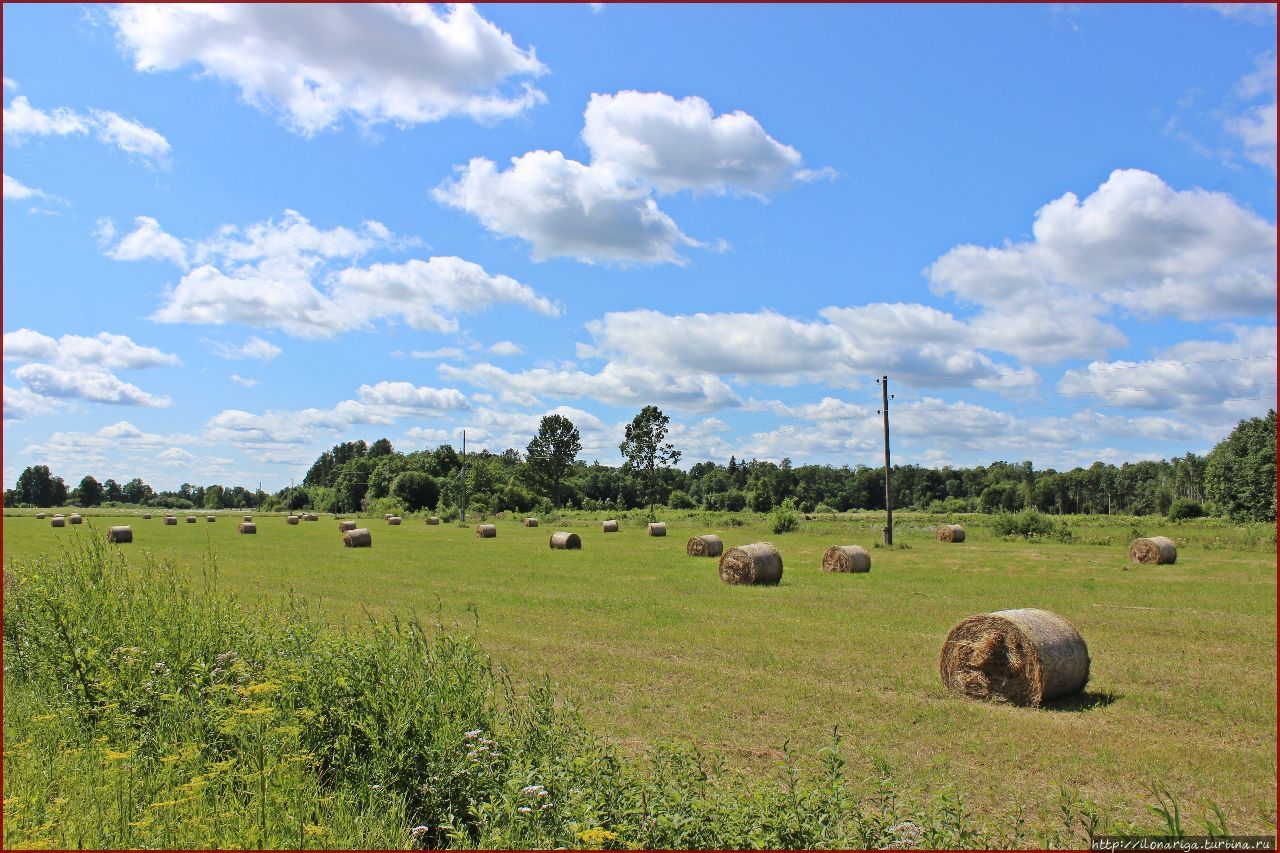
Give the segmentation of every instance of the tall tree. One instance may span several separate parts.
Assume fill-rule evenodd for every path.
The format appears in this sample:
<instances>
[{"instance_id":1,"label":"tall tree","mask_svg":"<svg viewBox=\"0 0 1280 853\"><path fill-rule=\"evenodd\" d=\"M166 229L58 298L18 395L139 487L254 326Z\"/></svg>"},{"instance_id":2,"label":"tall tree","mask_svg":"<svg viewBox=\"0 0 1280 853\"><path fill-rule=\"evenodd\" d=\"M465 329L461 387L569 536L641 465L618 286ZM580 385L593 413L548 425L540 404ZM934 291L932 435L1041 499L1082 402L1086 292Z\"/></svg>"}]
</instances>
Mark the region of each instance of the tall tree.
<instances>
[{"instance_id":1,"label":"tall tree","mask_svg":"<svg viewBox=\"0 0 1280 853\"><path fill-rule=\"evenodd\" d=\"M77 489L80 505L86 507L97 506L102 503L104 496L104 490L101 484L91 475L86 475L81 481Z\"/></svg>"},{"instance_id":2,"label":"tall tree","mask_svg":"<svg viewBox=\"0 0 1280 853\"><path fill-rule=\"evenodd\" d=\"M649 489L648 494L650 519L654 517L653 509L657 494L657 472L659 468L665 468L679 461L681 454L669 443L664 444L669 420L655 405L644 406L641 411L625 429L625 438L619 447L628 468L647 475Z\"/></svg>"},{"instance_id":3,"label":"tall tree","mask_svg":"<svg viewBox=\"0 0 1280 853\"><path fill-rule=\"evenodd\" d=\"M1242 420L1229 435L1208 454L1205 464L1205 495L1217 511L1236 521L1274 521L1276 517L1277 412L1271 409L1266 416Z\"/></svg>"},{"instance_id":4,"label":"tall tree","mask_svg":"<svg viewBox=\"0 0 1280 853\"><path fill-rule=\"evenodd\" d=\"M15 486L15 490L22 502L32 506L43 507L53 506L53 480L48 467L43 465L28 466L18 477Z\"/></svg>"},{"instance_id":5,"label":"tall tree","mask_svg":"<svg viewBox=\"0 0 1280 853\"><path fill-rule=\"evenodd\" d=\"M582 449L579 431L569 419L561 415L548 415L542 418L538 432L527 446L527 464L535 482L548 490L549 496L557 508L561 505L560 490L564 476Z\"/></svg>"}]
</instances>

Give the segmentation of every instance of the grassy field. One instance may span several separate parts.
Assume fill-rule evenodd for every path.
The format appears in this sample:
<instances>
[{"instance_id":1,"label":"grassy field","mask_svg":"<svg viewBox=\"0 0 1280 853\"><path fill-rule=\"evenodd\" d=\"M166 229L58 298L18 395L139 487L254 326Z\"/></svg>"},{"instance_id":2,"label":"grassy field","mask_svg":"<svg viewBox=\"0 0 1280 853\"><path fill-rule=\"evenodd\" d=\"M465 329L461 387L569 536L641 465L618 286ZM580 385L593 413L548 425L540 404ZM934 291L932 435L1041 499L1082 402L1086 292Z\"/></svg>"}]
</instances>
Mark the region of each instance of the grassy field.
<instances>
[{"instance_id":1,"label":"grassy field","mask_svg":"<svg viewBox=\"0 0 1280 853\"><path fill-rule=\"evenodd\" d=\"M215 554L220 588L246 598L275 597L288 587L320 605L330 621L358 626L366 614L417 613L469 632L522 683L548 677L596 731L637 752L662 742L689 741L720 751L745 773L772 772L784 744L813 759L836 725L847 738L850 764L884 762L901 784L926 794L952 783L971 807L996 819L1021 804L1029 820L1052 820L1063 785L1122 817L1144 818L1156 780L1175 794L1192 821L1216 802L1234 832L1274 832L1276 824L1276 575L1274 537L1268 526L1237 527L1210 520L1172 525L1158 520L1072 518L1072 541L1005 541L994 537L983 517L966 518L967 542L948 546L931 538L938 517L899 513L894 549L876 548L882 515L866 514L805 520L797 532L774 536L762 516L741 515L740 528L723 516L667 511L668 537L648 538L638 515L625 516L620 534L601 534L598 519L569 518L533 529L499 518L497 539L479 540L470 527L359 520L374 531L372 549L344 549L333 518L289 527L280 516L259 516L257 536L236 535L239 513L166 528L161 520L87 514L85 526L56 529L26 513L5 514L5 562L57 549L73 537L102 536L109 524L132 523L135 537L124 553L170 558L196 571L207 554ZM938 655L947 631L966 615L1015 607L1039 607L1060 614L1081 629L1094 663L1085 694L1041 710L984 705L946 695L938 675ZM714 560L685 557L686 538L718 532L729 546L768 539L782 552L786 572L777 588L733 588L719 581ZM1139 567L1127 562L1127 544L1136 533L1169 535L1179 543L1177 564ZM868 575L829 575L818 570L822 553L831 544L863 544L873 553ZM581 552L551 552L546 541L555 529L575 530L584 538Z\"/></svg>"}]
</instances>

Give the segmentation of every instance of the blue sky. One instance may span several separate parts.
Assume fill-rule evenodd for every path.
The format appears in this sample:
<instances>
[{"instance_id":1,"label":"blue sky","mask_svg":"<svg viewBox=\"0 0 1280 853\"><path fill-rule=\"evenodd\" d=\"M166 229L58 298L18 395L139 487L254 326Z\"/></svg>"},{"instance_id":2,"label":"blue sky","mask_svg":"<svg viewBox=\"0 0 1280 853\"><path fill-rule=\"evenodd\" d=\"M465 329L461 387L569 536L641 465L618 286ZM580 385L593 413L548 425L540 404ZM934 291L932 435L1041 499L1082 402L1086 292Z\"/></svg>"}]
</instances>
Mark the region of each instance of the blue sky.
<instances>
[{"instance_id":1,"label":"blue sky","mask_svg":"<svg viewBox=\"0 0 1280 853\"><path fill-rule=\"evenodd\" d=\"M68 480L142 477L157 488L216 482L282 488L336 441L387 436L404 451L444 444L524 449L544 414L558 411L580 426L586 458L616 463L624 424L650 402L667 412L684 464L730 456L874 465L882 454L876 376L890 375L895 462L972 465L1002 459L1059 467L1207 452L1239 420L1274 407L1276 364L1276 26L1274 5L992 6L587 5L449 7L4 5L4 483L40 462Z\"/></svg>"}]
</instances>

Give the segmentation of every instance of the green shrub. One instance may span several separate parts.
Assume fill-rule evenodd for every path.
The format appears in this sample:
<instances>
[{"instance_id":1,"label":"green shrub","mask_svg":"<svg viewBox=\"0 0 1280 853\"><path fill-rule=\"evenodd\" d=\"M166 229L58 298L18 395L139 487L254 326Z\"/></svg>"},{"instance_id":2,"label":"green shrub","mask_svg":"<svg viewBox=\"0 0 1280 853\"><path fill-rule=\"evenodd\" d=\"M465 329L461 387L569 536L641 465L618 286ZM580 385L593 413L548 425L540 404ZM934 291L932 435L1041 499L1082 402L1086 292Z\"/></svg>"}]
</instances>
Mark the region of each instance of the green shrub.
<instances>
[{"instance_id":1,"label":"green shrub","mask_svg":"<svg viewBox=\"0 0 1280 853\"><path fill-rule=\"evenodd\" d=\"M398 516L409 515L409 510L402 499L395 497L384 497L368 502L364 510L365 514L375 517L380 517L388 513Z\"/></svg>"},{"instance_id":2,"label":"green shrub","mask_svg":"<svg viewBox=\"0 0 1280 853\"><path fill-rule=\"evenodd\" d=\"M1018 536L1023 538L1052 537L1068 541L1073 535L1065 523L1058 522L1049 516L1034 509L1026 509L1016 513L1000 513L993 517L992 524L993 531L997 536L1006 537Z\"/></svg>"},{"instance_id":3,"label":"green shrub","mask_svg":"<svg viewBox=\"0 0 1280 853\"><path fill-rule=\"evenodd\" d=\"M1178 498L1171 503L1167 516L1172 521L1203 517L1205 513L1203 506L1199 502L1189 499Z\"/></svg>"},{"instance_id":4,"label":"green shrub","mask_svg":"<svg viewBox=\"0 0 1280 853\"><path fill-rule=\"evenodd\" d=\"M670 494L667 502L667 506L673 509L687 510L695 508L696 504L688 494L681 490L673 490Z\"/></svg>"},{"instance_id":5,"label":"green shrub","mask_svg":"<svg viewBox=\"0 0 1280 853\"><path fill-rule=\"evenodd\" d=\"M788 497L771 513L770 518L771 528L774 533L779 534L796 531L799 527L800 519L797 513L795 502Z\"/></svg>"}]
</instances>

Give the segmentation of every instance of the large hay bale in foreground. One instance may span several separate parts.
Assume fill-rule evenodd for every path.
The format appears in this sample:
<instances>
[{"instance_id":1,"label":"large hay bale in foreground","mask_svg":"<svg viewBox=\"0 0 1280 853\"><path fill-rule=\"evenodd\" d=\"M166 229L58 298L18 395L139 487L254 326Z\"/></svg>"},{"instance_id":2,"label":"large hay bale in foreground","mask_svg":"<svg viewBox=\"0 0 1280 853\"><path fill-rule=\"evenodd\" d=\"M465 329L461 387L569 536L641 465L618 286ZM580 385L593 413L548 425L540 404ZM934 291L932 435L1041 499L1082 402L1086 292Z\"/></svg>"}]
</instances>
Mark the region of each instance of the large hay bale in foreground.
<instances>
[{"instance_id":1,"label":"large hay bale in foreground","mask_svg":"<svg viewBox=\"0 0 1280 853\"><path fill-rule=\"evenodd\" d=\"M937 530L936 535L937 540L941 542L952 543L962 543L965 539L965 531L960 525L956 524L941 525Z\"/></svg>"},{"instance_id":2,"label":"large hay bale in foreground","mask_svg":"<svg viewBox=\"0 0 1280 853\"><path fill-rule=\"evenodd\" d=\"M531 527L531 528L539 526L539 519L530 517L524 519L523 524L524 527Z\"/></svg>"},{"instance_id":3,"label":"large hay bale in foreground","mask_svg":"<svg viewBox=\"0 0 1280 853\"><path fill-rule=\"evenodd\" d=\"M60 515L55 515L50 521L51 527L60 528L65 527L66 521L64 517Z\"/></svg>"},{"instance_id":4,"label":"large hay bale in foreground","mask_svg":"<svg viewBox=\"0 0 1280 853\"><path fill-rule=\"evenodd\" d=\"M619 532L619 523L615 520L607 520L602 523L602 533Z\"/></svg>"},{"instance_id":5,"label":"large hay bale in foreground","mask_svg":"<svg viewBox=\"0 0 1280 853\"><path fill-rule=\"evenodd\" d=\"M1008 702L1012 704L1038 706L1043 701L1077 692L1086 685L1089 675L1090 660L1085 642L1074 625L1053 613L1037 609L1015 609L971 616L951 629L942 649L940 668L943 683L949 690L971 698Z\"/></svg>"},{"instance_id":6,"label":"large hay bale in foreground","mask_svg":"<svg viewBox=\"0 0 1280 853\"><path fill-rule=\"evenodd\" d=\"M779 583L783 572L783 563L779 552L771 543L761 542L728 549L721 557L719 563L719 574L723 582L735 584L773 585Z\"/></svg>"},{"instance_id":7,"label":"large hay bale in foreground","mask_svg":"<svg viewBox=\"0 0 1280 853\"><path fill-rule=\"evenodd\" d=\"M1129 556L1135 562L1145 564L1173 564L1176 560L1177 552L1175 543L1168 538L1159 536L1136 539L1129 547Z\"/></svg>"},{"instance_id":8,"label":"large hay bale in foreground","mask_svg":"<svg viewBox=\"0 0 1280 853\"><path fill-rule=\"evenodd\" d=\"M481 524L476 527L476 536L479 538L495 538L497 533L495 525L491 524Z\"/></svg>"},{"instance_id":9,"label":"large hay bale in foreground","mask_svg":"<svg viewBox=\"0 0 1280 853\"><path fill-rule=\"evenodd\" d=\"M246 521L238 524L237 531L240 534L256 534L256 523Z\"/></svg>"},{"instance_id":10,"label":"large hay bale in foreground","mask_svg":"<svg viewBox=\"0 0 1280 853\"><path fill-rule=\"evenodd\" d=\"M647 535L653 537L659 537L666 536L667 531L665 523L661 522L652 522L647 525Z\"/></svg>"},{"instance_id":11,"label":"large hay bale in foreground","mask_svg":"<svg viewBox=\"0 0 1280 853\"><path fill-rule=\"evenodd\" d=\"M398 516L393 516L386 520L389 526L400 526L402 523L402 518Z\"/></svg>"},{"instance_id":12,"label":"large hay bale in foreground","mask_svg":"<svg viewBox=\"0 0 1280 853\"><path fill-rule=\"evenodd\" d=\"M286 523L290 525L298 525L300 521L300 517L295 515L290 515L286 517Z\"/></svg>"},{"instance_id":13,"label":"large hay bale in foreground","mask_svg":"<svg viewBox=\"0 0 1280 853\"><path fill-rule=\"evenodd\" d=\"M79 513L73 513L67 517L68 523L75 525L82 524L83 520Z\"/></svg>"},{"instance_id":14,"label":"large hay bale in foreground","mask_svg":"<svg viewBox=\"0 0 1280 853\"><path fill-rule=\"evenodd\" d=\"M163 525L177 525L177 517L170 515L164 518Z\"/></svg>"},{"instance_id":15,"label":"large hay bale in foreground","mask_svg":"<svg viewBox=\"0 0 1280 853\"><path fill-rule=\"evenodd\" d=\"M581 549L581 540L579 535L573 532L559 531L550 536L550 548L556 550Z\"/></svg>"},{"instance_id":16,"label":"large hay bale in foreground","mask_svg":"<svg viewBox=\"0 0 1280 853\"><path fill-rule=\"evenodd\" d=\"M827 572L856 573L870 572L871 562L870 554L861 546L853 545L843 545L829 547L825 552L822 559L822 571Z\"/></svg>"},{"instance_id":17,"label":"large hay bale in foreground","mask_svg":"<svg viewBox=\"0 0 1280 853\"><path fill-rule=\"evenodd\" d=\"M705 557L719 557L723 552L723 543L720 537L714 534L707 534L694 537L688 540L686 550L688 556Z\"/></svg>"},{"instance_id":18,"label":"large hay bale in foreground","mask_svg":"<svg viewBox=\"0 0 1280 853\"><path fill-rule=\"evenodd\" d=\"M108 528L107 533L107 541L110 543L122 544L132 542L132 531L130 526L113 526Z\"/></svg>"},{"instance_id":19,"label":"large hay bale in foreground","mask_svg":"<svg viewBox=\"0 0 1280 853\"><path fill-rule=\"evenodd\" d=\"M370 531L366 528L357 528L344 532L343 537L343 543L345 547L371 547L372 541Z\"/></svg>"},{"instance_id":20,"label":"large hay bale in foreground","mask_svg":"<svg viewBox=\"0 0 1280 853\"><path fill-rule=\"evenodd\" d=\"M425 519L425 524L429 526L435 526L440 524L440 520L438 517L430 516Z\"/></svg>"},{"instance_id":21,"label":"large hay bale in foreground","mask_svg":"<svg viewBox=\"0 0 1280 853\"><path fill-rule=\"evenodd\" d=\"M356 529L357 525L355 521L345 520L340 520L338 523L338 528L340 532L344 532Z\"/></svg>"}]
</instances>

